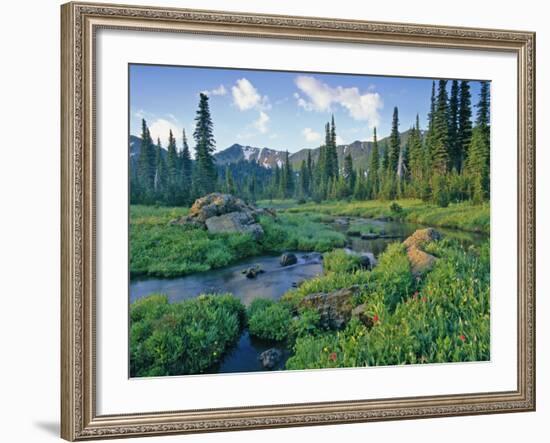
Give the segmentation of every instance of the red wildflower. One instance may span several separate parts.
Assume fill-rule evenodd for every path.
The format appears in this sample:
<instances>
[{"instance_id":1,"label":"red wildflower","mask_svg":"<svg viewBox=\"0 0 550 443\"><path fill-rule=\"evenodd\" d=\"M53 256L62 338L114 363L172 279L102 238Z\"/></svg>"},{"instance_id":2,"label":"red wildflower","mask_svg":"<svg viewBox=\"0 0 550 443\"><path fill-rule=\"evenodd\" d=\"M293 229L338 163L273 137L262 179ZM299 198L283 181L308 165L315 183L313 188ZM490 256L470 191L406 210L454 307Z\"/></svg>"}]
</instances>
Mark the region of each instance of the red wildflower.
<instances>
[{"instance_id":1,"label":"red wildflower","mask_svg":"<svg viewBox=\"0 0 550 443\"><path fill-rule=\"evenodd\" d=\"M466 338L462 333L459 337L459 339L463 342L467 341L466 340Z\"/></svg>"},{"instance_id":2,"label":"red wildflower","mask_svg":"<svg viewBox=\"0 0 550 443\"><path fill-rule=\"evenodd\" d=\"M376 313L373 317L373 323L377 323L379 321L379 317Z\"/></svg>"},{"instance_id":3,"label":"red wildflower","mask_svg":"<svg viewBox=\"0 0 550 443\"><path fill-rule=\"evenodd\" d=\"M416 300L418 299L419 292L417 290L412 296L413 299Z\"/></svg>"},{"instance_id":4,"label":"red wildflower","mask_svg":"<svg viewBox=\"0 0 550 443\"><path fill-rule=\"evenodd\" d=\"M337 359L337 354L334 352L333 352L329 355L329 359L333 361L334 363Z\"/></svg>"},{"instance_id":5,"label":"red wildflower","mask_svg":"<svg viewBox=\"0 0 550 443\"><path fill-rule=\"evenodd\" d=\"M425 302L423 303L427 302L427 297L425 296L423 297L422 298L422 302Z\"/></svg>"}]
</instances>

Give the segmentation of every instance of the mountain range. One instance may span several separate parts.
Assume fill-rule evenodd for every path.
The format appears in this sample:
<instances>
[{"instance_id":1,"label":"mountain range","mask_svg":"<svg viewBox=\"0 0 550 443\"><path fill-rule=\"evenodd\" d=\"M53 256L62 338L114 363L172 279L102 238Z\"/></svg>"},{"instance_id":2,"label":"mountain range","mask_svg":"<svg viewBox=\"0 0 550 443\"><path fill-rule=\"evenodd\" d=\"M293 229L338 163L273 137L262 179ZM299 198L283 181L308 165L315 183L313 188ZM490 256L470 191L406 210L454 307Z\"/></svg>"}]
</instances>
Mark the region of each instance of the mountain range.
<instances>
[{"instance_id":1,"label":"mountain range","mask_svg":"<svg viewBox=\"0 0 550 443\"><path fill-rule=\"evenodd\" d=\"M260 166L270 169L275 167L275 165L282 166L286 155L285 151L272 149L265 147L261 148L257 147L247 146L235 143L229 147L213 154L217 164L221 166L244 161L257 163ZM337 151L339 164L343 164L344 157L351 152L353 163L355 168L366 168L372 149L373 143L369 141L358 141L348 144L337 145ZM289 161L294 169L299 169L302 161L307 159L308 152L310 150L313 162L317 162L319 157L320 147L315 148L303 148L296 152L289 154ZM139 154L141 139L131 134L129 139L130 159L131 165L135 167ZM401 147L406 145L410 134L410 130L400 133ZM379 146L383 152L389 142L389 136L379 140ZM166 156L166 151L163 147L163 152Z\"/></svg>"}]
</instances>

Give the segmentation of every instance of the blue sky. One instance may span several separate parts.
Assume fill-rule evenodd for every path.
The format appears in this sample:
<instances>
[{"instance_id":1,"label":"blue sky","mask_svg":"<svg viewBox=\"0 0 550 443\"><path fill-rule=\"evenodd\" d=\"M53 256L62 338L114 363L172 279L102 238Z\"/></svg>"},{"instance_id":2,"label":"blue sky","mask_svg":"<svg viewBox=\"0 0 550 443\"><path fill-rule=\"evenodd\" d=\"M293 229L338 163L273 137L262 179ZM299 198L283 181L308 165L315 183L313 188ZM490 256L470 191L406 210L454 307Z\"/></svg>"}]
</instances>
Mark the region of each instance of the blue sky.
<instances>
[{"instance_id":1,"label":"blue sky","mask_svg":"<svg viewBox=\"0 0 550 443\"><path fill-rule=\"evenodd\" d=\"M295 152L301 149L318 147L324 139L324 125L334 113L339 143L346 144L358 140L372 140L373 129L376 125L379 138L389 135L394 105L399 108L400 132L412 127L418 112L422 128L426 126L431 92L432 79L428 79L358 75L268 71L143 65L133 65L129 67L130 85L130 134L140 135L141 119L145 118L155 141L158 136L165 147L170 128L174 132L178 147L181 147L181 131L185 129L191 145L199 93L208 93L218 151L235 143ZM472 103L478 103L479 82L471 81Z\"/></svg>"}]
</instances>

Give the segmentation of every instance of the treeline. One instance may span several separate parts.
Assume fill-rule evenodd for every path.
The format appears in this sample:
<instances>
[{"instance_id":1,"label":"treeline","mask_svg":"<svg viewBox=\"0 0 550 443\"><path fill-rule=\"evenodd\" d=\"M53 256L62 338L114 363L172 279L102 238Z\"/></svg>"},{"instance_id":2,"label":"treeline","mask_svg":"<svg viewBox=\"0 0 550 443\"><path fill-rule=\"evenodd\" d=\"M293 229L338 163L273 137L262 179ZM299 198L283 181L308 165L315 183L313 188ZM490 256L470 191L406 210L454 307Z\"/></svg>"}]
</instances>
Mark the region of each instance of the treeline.
<instances>
[{"instance_id":1,"label":"treeline","mask_svg":"<svg viewBox=\"0 0 550 443\"><path fill-rule=\"evenodd\" d=\"M441 206L446 206L452 201L472 200L476 204L489 199L490 169L490 99L488 82L482 82L474 126L472 122L472 111L470 85L468 81L451 81L450 94L447 90L447 79L432 83L431 103L427 131L421 131L418 114L414 126L410 129L407 143L402 144L400 139L398 107L394 107L391 132L388 142L383 147L379 146L375 127L372 148L366 168L354 168L351 152L344 156L343 164L339 166L336 151L336 131L334 120L325 126L325 144L321 146L318 163L312 164L310 151L306 160L302 161L294 193L283 191L289 187L273 185L273 189L278 190L277 197L311 198L316 200L351 198L358 200L379 199L386 200L411 197L433 202ZM276 169L273 181L278 181Z\"/></svg>"},{"instance_id":2,"label":"treeline","mask_svg":"<svg viewBox=\"0 0 550 443\"><path fill-rule=\"evenodd\" d=\"M141 142L137 166L131 174L130 193L131 203L150 204L185 205L191 204L197 196L204 195L217 190L218 174L213 155L215 148L215 140L213 134L213 125L210 113L207 95L201 93L195 120L195 129L193 136L195 143L195 160L192 161L185 130L182 135L182 149L178 152L174 135L170 129L167 151L165 156L159 139L155 147L146 120L142 120Z\"/></svg>"},{"instance_id":3,"label":"treeline","mask_svg":"<svg viewBox=\"0 0 550 443\"><path fill-rule=\"evenodd\" d=\"M334 116L325 126L325 140L319 151L319 158L314 163L310 150L297 171L292 168L287 151L283 163L270 169L264 168L256 163L243 161L218 167L213 156L215 148L213 126L207 95L201 93L195 120L196 124L193 135L195 156L192 161L186 134L182 133L182 147L178 151L174 135L170 131L167 153L162 148L159 140L154 144L145 120L142 121L141 143L137 165L131 172L131 202L144 204L189 205L197 198L214 191L230 193L252 201L257 199L296 198L300 200L355 199L360 200L377 199L388 200L411 197L433 202L444 207L452 201L470 200L477 204L489 199L490 131L490 98L488 82L482 81L474 124L469 81L452 81L449 94L447 80L433 81L427 131L421 131L418 115L405 144L400 140L398 107L394 108L390 138L382 147L378 142L375 128L371 152L366 167L355 167L350 151L344 155L342 163L338 159Z\"/></svg>"}]
</instances>

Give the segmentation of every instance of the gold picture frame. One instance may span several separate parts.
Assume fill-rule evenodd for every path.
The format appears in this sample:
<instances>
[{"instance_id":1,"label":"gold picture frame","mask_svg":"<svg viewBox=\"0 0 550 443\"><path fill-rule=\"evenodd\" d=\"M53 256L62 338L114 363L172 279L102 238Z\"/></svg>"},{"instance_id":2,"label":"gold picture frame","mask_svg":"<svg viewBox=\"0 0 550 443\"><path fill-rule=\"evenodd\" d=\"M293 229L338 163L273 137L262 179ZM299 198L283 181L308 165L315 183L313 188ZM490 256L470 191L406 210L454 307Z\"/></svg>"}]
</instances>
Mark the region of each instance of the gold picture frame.
<instances>
[{"instance_id":1,"label":"gold picture frame","mask_svg":"<svg viewBox=\"0 0 550 443\"><path fill-rule=\"evenodd\" d=\"M535 34L530 32L303 17L72 2L61 6L61 73L62 77L61 118L62 163L61 188L62 289L61 300L61 436L69 441L90 439L283 427L512 412L535 410ZM96 414L95 369L95 214L94 117L95 113L94 40L96 31L100 28L310 40L333 42L369 43L437 48L455 48L511 52L517 55L518 65L518 279L517 298L518 356L517 387L514 391L388 399L179 411L162 411L151 413L100 416Z\"/></svg>"}]
</instances>

